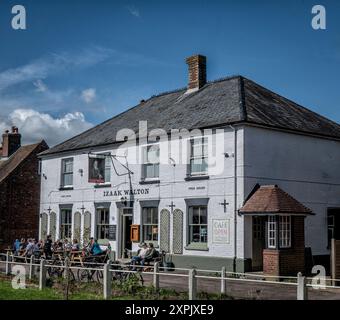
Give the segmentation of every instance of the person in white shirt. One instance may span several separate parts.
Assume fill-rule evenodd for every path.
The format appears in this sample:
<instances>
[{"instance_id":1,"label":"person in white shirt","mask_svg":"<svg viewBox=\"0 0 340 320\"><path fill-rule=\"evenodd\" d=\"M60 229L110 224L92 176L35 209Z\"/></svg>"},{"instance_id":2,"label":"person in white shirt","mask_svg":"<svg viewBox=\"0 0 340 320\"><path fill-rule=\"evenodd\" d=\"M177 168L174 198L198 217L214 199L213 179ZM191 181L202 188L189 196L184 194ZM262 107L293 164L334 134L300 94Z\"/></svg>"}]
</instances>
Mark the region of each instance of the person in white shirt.
<instances>
[{"instance_id":1,"label":"person in white shirt","mask_svg":"<svg viewBox=\"0 0 340 320\"><path fill-rule=\"evenodd\" d=\"M137 256L133 256L132 258L131 263L134 267L132 269L134 272L136 269L135 265L141 263L143 261L144 261L145 256L148 254L148 250L149 250L146 244L147 243L142 243L139 245L141 249L139 251Z\"/></svg>"}]
</instances>

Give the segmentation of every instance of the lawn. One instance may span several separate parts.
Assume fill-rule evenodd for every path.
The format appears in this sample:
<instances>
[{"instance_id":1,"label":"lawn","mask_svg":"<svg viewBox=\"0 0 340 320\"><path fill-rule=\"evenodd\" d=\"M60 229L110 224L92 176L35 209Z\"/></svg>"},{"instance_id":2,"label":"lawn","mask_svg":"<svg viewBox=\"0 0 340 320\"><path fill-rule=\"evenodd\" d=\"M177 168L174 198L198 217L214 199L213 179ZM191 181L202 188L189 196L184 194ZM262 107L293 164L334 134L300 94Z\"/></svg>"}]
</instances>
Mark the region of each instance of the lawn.
<instances>
[{"instance_id":1,"label":"lawn","mask_svg":"<svg viewBox=\"0 0 340 320\"><path fill-rule=\"evenodd\" d=\"M66 286L63 279L61 279L52 284L54 285L46 288L40 291L36 283L27 283L25 289L13 289L11 282L8 278L0 276L0 300L61 300L66 299L64 295ZM131 283L127 283L122 286L113 285L112 296L111 300L179 300L188 299L187 293L179 293L174 290L164 289L160 289L157 293L152 286L141 286L135 287L131 286ZM95 283L72 283L69 288L68 300L103 300L102 285ZM207 300L216 299L230 299L230 297L222 297L219 295L200 293L198 296L199 299Z\"/></svg>"},{"instance_id":2,"label":"lawn","mask_svg":"<svg viewBox=\"0 0 340 320\"><path fill-rule=\"evenodd\" d=\"M37 288L33 287L22 289L13 289L10 281L0 280L0 300L57 300L62 299L62 295L59 294L54 290L50 288L47 288L41 291Z\"/></svg>"}]
</instances>

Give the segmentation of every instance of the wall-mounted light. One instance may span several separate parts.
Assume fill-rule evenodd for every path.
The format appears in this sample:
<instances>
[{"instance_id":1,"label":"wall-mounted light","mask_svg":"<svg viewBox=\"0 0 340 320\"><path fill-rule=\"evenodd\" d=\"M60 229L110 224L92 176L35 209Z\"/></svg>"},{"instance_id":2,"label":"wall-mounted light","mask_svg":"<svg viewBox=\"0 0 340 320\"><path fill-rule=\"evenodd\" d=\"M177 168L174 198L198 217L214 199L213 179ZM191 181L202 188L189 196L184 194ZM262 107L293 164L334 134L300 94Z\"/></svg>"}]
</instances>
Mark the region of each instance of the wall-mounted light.
<instances>
[{"instance_id":1,"label":"wall-mounted light","mask_svg":"<svg viewBox=\"0 0 340 320\"><path fill-rule=\"evenodd\" d=\"M45 180L47 180L47 176L43 173L42 175Z\"/></svg>"},{"instance_id":2,"label":"wall-mounted light","mask_svg":"<svg viewBox=\"0 0 340 320\"><path fill-rule=\"evenodd\" d=\"M81 177L83 177L83 169L79 169L78 171Z\"/></svg>"}]
</instances>

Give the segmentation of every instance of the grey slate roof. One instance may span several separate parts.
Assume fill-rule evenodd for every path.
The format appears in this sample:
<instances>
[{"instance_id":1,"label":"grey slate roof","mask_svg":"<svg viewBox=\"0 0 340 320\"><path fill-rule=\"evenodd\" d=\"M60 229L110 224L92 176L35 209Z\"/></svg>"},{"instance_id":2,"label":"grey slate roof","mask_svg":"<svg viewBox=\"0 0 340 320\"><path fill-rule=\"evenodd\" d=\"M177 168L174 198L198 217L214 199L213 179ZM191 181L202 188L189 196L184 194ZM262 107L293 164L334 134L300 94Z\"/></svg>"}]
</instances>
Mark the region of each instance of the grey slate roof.
<instances>
[{"instance_id":1,"label":"grey slate roof","mask_svg":"<svg viewBox=\"0 0 340 320\"><path fill-rule=\"evenodd\" d=\"M137 133L140 120L148 120L148 129L162 128L167 131L184 128L188 129L212 127L225 124L250 123L276 128L285 129L333 138L340 139L340 125L317 114L261 86L250 80L240 76L235 76L208 83L198 91L185 95L186 88L175 91L154 96L149 99L130 109L44 152L40 155L45 155L115 143L116 134L120 129L128 128Z\"/></svg>"}]
</instances>

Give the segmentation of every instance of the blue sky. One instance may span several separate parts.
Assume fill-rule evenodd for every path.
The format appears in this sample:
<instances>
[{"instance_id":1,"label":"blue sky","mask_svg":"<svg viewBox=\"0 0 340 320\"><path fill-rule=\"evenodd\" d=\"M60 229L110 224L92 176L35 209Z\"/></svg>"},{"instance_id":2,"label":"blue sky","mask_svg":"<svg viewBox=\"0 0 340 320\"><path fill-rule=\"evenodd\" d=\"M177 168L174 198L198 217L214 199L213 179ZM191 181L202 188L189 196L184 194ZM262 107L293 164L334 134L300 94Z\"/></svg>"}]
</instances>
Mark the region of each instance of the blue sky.
<instances>
[{"instance_id":1,"label":"blue sky","mask_svg":"<svg viewBox=\"0 0 340 320\"><path fill-rule=\"evenodd\" d=\"M148 0L117 1L93 0L61 0L0 1L0 130L14 124L18 124L26 142L33 142L44 137L52 145L105 120L121 112L154 94L187 86L187 69L185 58L195 53L207 55L208 80L236 74L241 74L335 121L340 122L340 80L340 1L287 0L283 1L220 1L184 0L180 1ZM12 30L11 25L11 7L16 4L24 4L27 14L27 30ZM324 5L327 11L327 29L317 31L311 28L312 8L316 4Z\"/></svg>"}]
</instances>

